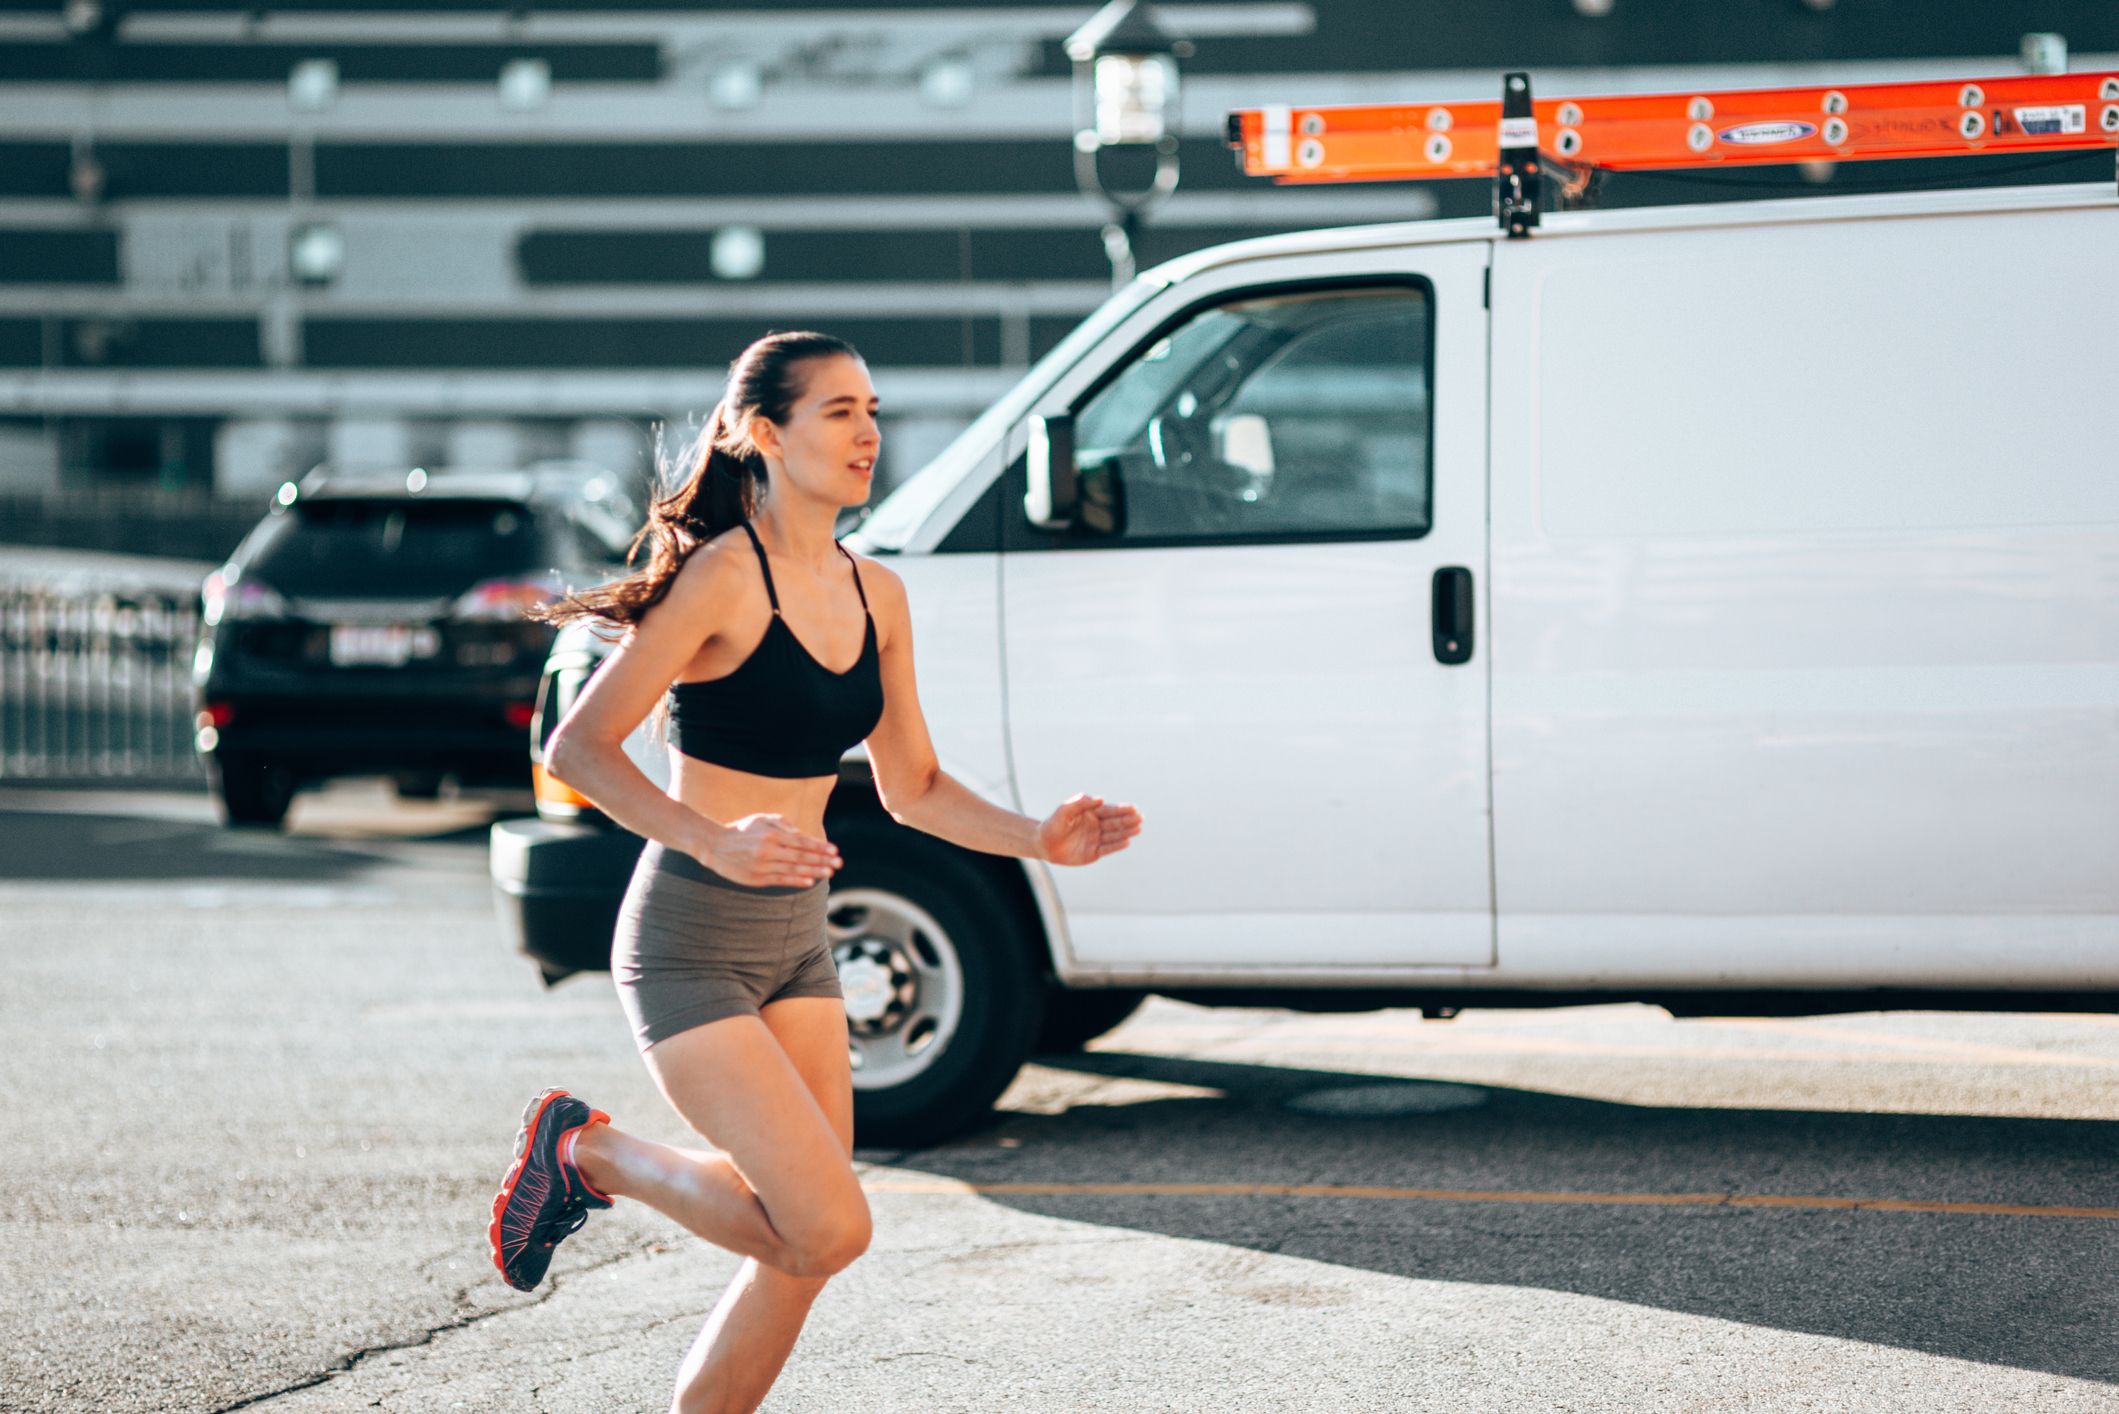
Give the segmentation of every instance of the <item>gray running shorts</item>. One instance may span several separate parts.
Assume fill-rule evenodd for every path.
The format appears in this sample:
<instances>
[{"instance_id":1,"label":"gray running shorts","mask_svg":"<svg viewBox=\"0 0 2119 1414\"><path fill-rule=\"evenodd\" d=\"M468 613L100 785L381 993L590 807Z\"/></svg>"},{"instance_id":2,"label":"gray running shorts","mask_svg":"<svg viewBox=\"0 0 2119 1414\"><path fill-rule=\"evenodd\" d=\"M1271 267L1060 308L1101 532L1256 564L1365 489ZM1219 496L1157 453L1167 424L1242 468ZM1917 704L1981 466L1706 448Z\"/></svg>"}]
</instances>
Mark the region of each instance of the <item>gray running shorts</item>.
<instances>
[{"instance_id":1,"label":"gray running shorts","mask_svg":"<svg viewBox=\"0 0 2119 1414\"><path fill-rule=\"evenodd\" d=\"M690 856L650 840L640 856L621 907L613 944L611 975L641 1051L679 1032L736 1015L755 1015L769 1002L798 997L842 996L825 928L828 879L806 887L743 885L715 873Z\"/></svg>"}]
</instances>

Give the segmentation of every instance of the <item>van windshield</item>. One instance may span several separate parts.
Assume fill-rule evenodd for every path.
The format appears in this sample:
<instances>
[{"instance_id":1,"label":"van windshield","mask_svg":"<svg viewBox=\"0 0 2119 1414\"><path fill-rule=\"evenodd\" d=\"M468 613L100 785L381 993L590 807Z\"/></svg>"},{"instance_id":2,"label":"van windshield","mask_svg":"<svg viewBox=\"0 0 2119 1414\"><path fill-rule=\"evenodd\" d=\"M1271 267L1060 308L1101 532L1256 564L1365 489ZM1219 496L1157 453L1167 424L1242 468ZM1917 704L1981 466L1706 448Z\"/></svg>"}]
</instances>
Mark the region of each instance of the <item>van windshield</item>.
<instances>
[{"instance_id":1,"label":"van windshield","mask_svg":"<svg viewBox=\"0 0 2119 1414\"><path fill-rule=\"evenodd\" d=\"M1109 332L1165 286L1165 281L1144 276L1121 288L1041 358L1015 386L995 402L929 463L886 497L855 531L863 547L876 552L900 551L972 467L1013 424L1025 415L1038 396Z\"/></svg>"}]
</instances>

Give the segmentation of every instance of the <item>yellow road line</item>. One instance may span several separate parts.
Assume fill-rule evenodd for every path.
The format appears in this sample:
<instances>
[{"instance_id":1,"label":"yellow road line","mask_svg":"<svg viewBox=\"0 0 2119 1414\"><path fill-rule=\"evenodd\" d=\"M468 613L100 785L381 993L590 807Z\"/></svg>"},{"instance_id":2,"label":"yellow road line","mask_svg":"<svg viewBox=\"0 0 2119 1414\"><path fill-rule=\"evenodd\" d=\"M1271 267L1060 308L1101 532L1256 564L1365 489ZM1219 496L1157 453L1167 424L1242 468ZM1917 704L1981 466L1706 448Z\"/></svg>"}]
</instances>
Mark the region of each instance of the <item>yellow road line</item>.
<instances>
[{"instance_id":1,"label":"yellow road line","mask_svg":"<svg viewBox=\"0 0 2119 1414\"><path fill-rule=\"evenodd\" d=\"M2061 1218L2119 1221L2119 1208L1792 1195L1560 1192L1525 1190L1467 1190L1319 1184L1165 1183L976 1183L938 1178L908 1179L882 1178L864 1183L866 1191L880 1194L982 1196L1309 1197L1431 1202L1666 1207L1739 1207Z\"/></svg>"}]
</instances>

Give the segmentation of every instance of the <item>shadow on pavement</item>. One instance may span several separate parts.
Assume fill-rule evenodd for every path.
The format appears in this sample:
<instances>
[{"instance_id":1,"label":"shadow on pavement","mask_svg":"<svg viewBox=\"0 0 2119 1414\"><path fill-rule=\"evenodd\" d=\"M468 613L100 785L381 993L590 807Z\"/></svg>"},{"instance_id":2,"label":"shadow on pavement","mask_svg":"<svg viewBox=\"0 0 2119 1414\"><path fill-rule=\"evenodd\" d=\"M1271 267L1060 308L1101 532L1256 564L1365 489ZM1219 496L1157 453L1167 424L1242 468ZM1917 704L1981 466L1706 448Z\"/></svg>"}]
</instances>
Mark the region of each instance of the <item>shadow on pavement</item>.
<instances>
[{"instance_id":1,"label":"shadow on pavement","mask_svg":"<svg viewBox=\"0 0 2119 1414\"><path fill-rule=\"evenodd\" d=\"M165 880L325 883L351 879L388 864L388 858L326 837L282 835L271 831L227 829L216 823L140 815L23 809L0 805L0 881L73 882L131 882ZM483 845L488 827L482 824L416 836L417 844Z\"/></svg>"},{"instance_id":2,"label":"shadow on pavement","mask_svg":"<svg viewBox=\"0 0 2119 1414\"><path fill-rule=\"evenodd\" d=\"M1007 1114L996 1129L894 1161L973 1183L1286 1183L1519 1192L1793 1195L2119 1208L2119 1123L1936 1115L1642 1107L1503 1087L1102 1052L1037 1058L1043 1066L1219 1092L1079 1107L1059 1115ZM1835 1210L1507 1203L1339 1197L1000 1194L988 1200L1047 1216L1239 1246L1417 1279L1537 1288L2119 1384L2119 1288L2119 1220Z\"/></svg>"}]
</instances>

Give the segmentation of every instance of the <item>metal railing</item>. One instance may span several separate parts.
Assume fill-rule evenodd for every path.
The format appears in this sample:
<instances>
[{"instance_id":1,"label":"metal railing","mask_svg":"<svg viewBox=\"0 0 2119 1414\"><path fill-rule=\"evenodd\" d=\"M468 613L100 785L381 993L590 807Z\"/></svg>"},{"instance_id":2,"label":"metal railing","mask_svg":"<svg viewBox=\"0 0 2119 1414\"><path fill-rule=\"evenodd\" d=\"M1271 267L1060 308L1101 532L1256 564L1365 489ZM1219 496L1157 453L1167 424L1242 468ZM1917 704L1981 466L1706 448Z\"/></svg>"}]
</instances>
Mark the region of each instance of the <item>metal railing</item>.
<instances>
[{"instance_id":1,"label":"metal railing","mask_svg":"<svg viewBox=\"0 0 2119 1414\"><path fill-rule=\"evenodd\" d=\"M200 630L195 597L157 588L54 587L0 581L0 781L76 778L202 779L204 772L192 746L190 669Z\"/></svg>"},{"instance_id":2,"label":"metal railing","mask_svg":"<svg viewBox=\"0 0 2119 1414\"><path fill-rule=\"evenodd\" d=\"M137 556L151 543L153 556L219 563L267 510L264 496L217 500L197 493L144 488L133 489L77 487L37 494L0 494L0 526L10 547L47 547L78 552Z\"/></svg>"}]
</instances>

